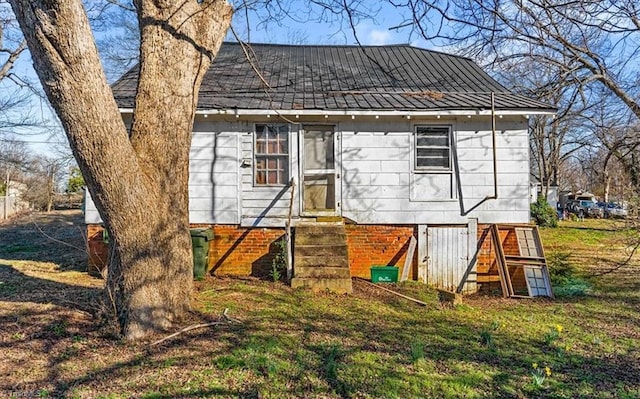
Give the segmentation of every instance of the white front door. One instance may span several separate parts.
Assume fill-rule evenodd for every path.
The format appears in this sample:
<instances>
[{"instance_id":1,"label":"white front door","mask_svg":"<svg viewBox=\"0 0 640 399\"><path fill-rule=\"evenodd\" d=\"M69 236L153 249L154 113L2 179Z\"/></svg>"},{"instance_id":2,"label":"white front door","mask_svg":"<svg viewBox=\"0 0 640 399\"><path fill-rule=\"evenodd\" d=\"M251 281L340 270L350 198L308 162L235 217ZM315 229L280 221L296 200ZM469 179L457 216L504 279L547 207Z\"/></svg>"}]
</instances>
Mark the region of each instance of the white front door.
<instances>
[{"instance_id":1,"label":"white front door","mask_svg":"<svg viewBox=\"0 0 640 399\"><path fill-rule=\"evenodd\" d=\"M303 215L314 216L329 216L339 215L339 203L338 199L340 178L337 168L336 156L338 145L334 126L324 125L304 125L302 132L302 166L301 186Z\"/></svg>"}]
</instances>

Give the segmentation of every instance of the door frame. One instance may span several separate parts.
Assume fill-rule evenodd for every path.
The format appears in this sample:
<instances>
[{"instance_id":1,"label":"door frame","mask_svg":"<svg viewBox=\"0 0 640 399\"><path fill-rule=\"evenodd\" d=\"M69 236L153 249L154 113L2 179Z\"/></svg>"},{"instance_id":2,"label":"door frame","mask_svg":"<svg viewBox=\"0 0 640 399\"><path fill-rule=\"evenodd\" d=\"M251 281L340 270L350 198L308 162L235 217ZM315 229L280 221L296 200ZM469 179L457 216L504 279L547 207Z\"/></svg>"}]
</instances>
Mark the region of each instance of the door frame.
<instances>
[{"instance_id":1,"label":"door frame","mask_svg":"<svg viewBox=\"0 0 640 399\"><path fill-rule=\"evenodd\" d=\"M299 203L300 215L304 217L329 216L341 216L342 213L341 208L341 171L342 167L340 153L341 155L341 134L336 123L302 123L299 132L298 141L299 183ZM314 128L312 127L331 128L333 132L334 169L317 169L306 175L314 175L333 174L334 178L334 210L307 211L305 208L304 199L305 166L304 143L304 138L307 127Z\"/></svg>"}]
</instances>

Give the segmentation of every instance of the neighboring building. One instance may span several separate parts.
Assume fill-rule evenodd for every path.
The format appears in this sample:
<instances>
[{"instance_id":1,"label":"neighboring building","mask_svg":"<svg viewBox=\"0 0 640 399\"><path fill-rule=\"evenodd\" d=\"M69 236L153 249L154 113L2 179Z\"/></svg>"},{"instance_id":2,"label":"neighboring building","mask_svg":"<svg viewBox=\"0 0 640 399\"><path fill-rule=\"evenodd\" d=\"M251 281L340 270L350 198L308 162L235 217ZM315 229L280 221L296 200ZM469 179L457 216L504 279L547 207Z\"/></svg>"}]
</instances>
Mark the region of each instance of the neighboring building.
<instances>
[{"instance_id":1,"label":"neighboring building","mask_svg":"<svg viewBox=\"0 0 640 399\"><path fill-rule=\"evenodd\" d=\"M475 258L489 223L529 223L529 166L528 115L554 113L550 106L509 92L467 58L406 46L333 46L253 45L248 53L253 55L251 66L239 44L224 43L202 85L194 127L190 167L190 222L199 225L211 225L215 235L211 248L210 268L217 275L264 275L271 266L276 240L282 236L291 209L292 225L297 232L294 253L294 285L307 285L305 279L327 274L310 270L308 261L333 265L321 246L322 224L308 231L295 227L329 220L340 229L323 233L337 235L346 247L344 251L338 242L329 244L344 252L346 264L336 260L334 269L348 266L347 276L368 277L371 265L403 265L413 236L417 239L417 249L413 259L410 277L446 288L458 285L467 269L476 271ZM132 69L113 85L113 91L126 122L131 120L138 70ZM100 218L89 198L85 215L91 237L100 238ZM264 81L254 71L259 69Z\"/></svg>"},{"instance_id":2,"label":"neighboring building","mask_svg":"<svg viewBox=\"0 0 640 399\"><path fill-rule=\"evenodd\" d=\"M10 179L5 182L6 188L5 196L0 196L0 220L8 218L28 208L29 204L21 199L22 197L28 189L27 184L21 181L14 179Z\"/></svg>"}]
</instances>

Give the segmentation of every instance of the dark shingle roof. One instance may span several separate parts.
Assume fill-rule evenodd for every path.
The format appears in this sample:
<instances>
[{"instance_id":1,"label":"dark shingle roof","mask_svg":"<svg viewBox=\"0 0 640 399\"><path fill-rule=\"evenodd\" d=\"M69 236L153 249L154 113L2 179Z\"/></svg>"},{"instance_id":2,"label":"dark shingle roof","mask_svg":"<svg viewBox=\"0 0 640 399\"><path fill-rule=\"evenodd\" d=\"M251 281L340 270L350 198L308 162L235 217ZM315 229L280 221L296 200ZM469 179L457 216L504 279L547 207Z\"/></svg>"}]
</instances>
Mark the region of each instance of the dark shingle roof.
<instances>
[{"instance_id":1,"label":"dark shingle roof","mask_svg":"<svg viewBox=\"0 0 640 399\"><path fill-rule=\"evenodd\" d=\"M236 43L224 43L203 82L200 90L198 110L224 109L327 110L372 110L389 111L454 110L485 109L490 107L490 92L496 92L495 105L498 110L553 111L548 105L510 92L484 72L470 59L404 45L388 46L358 46L253 44L247 50L251 56L255 70L248 61L242 46ZM133 108L138 68L133 68L111 86L118 104L122 108ZM257 69L269 86L256 74Z\"/></svg>"}]
</instances>

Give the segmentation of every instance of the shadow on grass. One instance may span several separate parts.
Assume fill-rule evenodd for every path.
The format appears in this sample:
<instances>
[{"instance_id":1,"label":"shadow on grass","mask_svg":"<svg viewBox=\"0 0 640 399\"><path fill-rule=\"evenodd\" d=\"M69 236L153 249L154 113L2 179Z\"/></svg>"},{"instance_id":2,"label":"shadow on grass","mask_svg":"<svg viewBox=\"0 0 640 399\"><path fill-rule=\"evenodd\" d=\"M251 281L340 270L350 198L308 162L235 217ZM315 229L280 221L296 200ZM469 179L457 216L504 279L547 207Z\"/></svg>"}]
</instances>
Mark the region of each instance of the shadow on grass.
<instances>
[{"instance_id":1,"label":"shadow on grass","mask_svg":"<svg viewBox=\"0 0 640 399\"><path fill-rule=\"evenodd\" d=\"M237 397L243 398L274 397L314 397L337 398L373 397L484 397L507 398L578 397L578 387L586 392L583 397L615 397L619 386L640 389L640 365L637 352L606 352L597 350L556 354L556 348L545 344L541 339L521 336L516 328L493 332L495 345L491 348L480 344L479 335L485 321L467 310L441 310L434 296L428 307L417 307L398 298L382 296L378 298L309 293L277 285L247 281L232 290L214 291L209 298L219 309L230 308L232 316L243 319L242 324L229 324L189 331L157 346L145 344L127 344L102 336L88 319L77 320L70 315L41 310L8 312L1 320L2 334L16 337L1 340L5 351L19 345L46 364L46 374L17 387L0 381L0 392L33 391L45 386L50 397L92 397L108 393L125 397L156 398ZM0 269L0 280L18 288L0 301L51 303L73 310L74 306L58 299L82 298L85 288L31 278L2 265ZM531 309L542 318L563 303L550 301L504 302L505 312L517 313L512 309L520 309L523 324ZM552 367L557 384L538 391L530 387L531 364L540 358ZM66 291L66 296L46 300L38 294L25 293L20 289L23 285L32 291L40 284L50 295ZM194 313L192 323L204 323L217 320L217 314ZM605 313L592 315L602 323L616 323ZM418 342L422 348L418 355L410 353L412 342ZM24 360L13 359L11 365L19 367ZM250 298L239 302L238 291ZM39 328L33 327L40 320Z\"/></svg>"},{"instance_id":2,"label":"shadow on grass","mask_svg":"<svg viewBox=\"0 0 640 399\"><path fill-rule=\"evenodd\" d=\"M57 211L49 214L37 213L26 215L13 221L9 224L0 225L0 259L56 263L59 270L65 271L69 270L86 271L85 228L81 212L77 211Z\"/></svg>"},{"instance_id":3,"label":"shadow on grass","mask_svg":"<svg viewBox=\"0 0 640 399\"><path fill-rule=\"evenodd\" d=\"M73 285L27 275L17 270L10 265L0 263L0 301L29 303L50 304L82 311L88 313L94 313L96 300L102 292L102 289L89 287L78 285Z\"/></svg>"}]
</instances>

